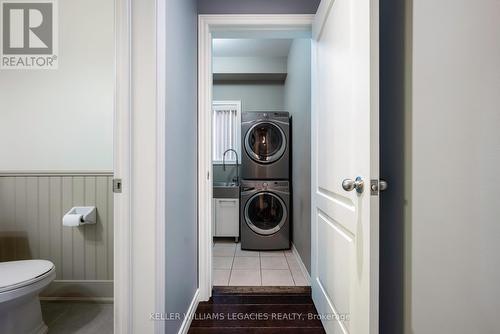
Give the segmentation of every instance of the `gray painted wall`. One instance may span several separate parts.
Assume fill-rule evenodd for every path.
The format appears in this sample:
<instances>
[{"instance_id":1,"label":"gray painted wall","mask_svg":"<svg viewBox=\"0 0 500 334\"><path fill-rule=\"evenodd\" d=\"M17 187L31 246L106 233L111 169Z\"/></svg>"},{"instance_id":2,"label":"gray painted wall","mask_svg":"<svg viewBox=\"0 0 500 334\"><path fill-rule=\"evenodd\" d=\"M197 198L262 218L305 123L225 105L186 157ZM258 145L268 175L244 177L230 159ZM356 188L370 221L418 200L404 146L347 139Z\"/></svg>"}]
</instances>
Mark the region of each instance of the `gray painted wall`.
<instances>
[{"instance_id":1,"label":"gray painted wall","mask_svg":"<svg viewBox=\"0 0 500 334\"><path fill-rule=\"evenodd\" d=\"M198 10L200 14L312 14L316 13L320 0L198 0Z\"/></svg>"},{"instance_id":2,"label":"gray painted wall","mask_svg":"<svg viewBox=\"0 0 500 334\"><path fill-rule=\"evenodd\" d=\"M293 208L292 239L308 271L310 272L311 254L311 39L295 39L291 47L288 58L288 74L285 84L285 104L292 117L292 172Z\"/></svg>"},{"instance_id":3,"label":"gray painted wall","mask_svg":"<svg viewBox=\"0 0 500 334\"><path fill-rule=\"evenodd\" d=\"M167 78L166 93L166 188L166 312L178 312L182 314L187 311L198 285L197 274L197 114L197 9L195 0L169 0L167 4L166 12L167 18L167 45L175 47L175 53L169 48L166 67ZM180 320L166 322L167 333L177 333L182 321Z\"/></svg>"},{"instance_id":4,"label":"gray painted wall","mask_svg":"<svg viewBox=\"0 0 500 334\"><path fill-rule=\"evenodd\" d=\"M278 84L245 84L218 84L213 86L213 100L241 100L241 104L242 112L265 111L281 111L285 110L284 95L284 85Z\"/></svg>"},{"instance_id":5,"label":"gray painted wall","mask_svg":"<svg viewBox=\"0 0 500 334\"><path fill-rule=\"evenodd\" d=\"M500 132L498 128L500 121L500 19L500 2L492 0L478 1L443 1L421 0L413 2L412 29L413 43L411 52L412 70L412 95L410 133L411 147L408 174L411 185L408 199L410 203L406 249L408 279L407 302L407 334L448 333L462 334L475 333L499 333L500 285L500 242L500 193L498 189L500 182Z\"/></svg>"}]
</instances>

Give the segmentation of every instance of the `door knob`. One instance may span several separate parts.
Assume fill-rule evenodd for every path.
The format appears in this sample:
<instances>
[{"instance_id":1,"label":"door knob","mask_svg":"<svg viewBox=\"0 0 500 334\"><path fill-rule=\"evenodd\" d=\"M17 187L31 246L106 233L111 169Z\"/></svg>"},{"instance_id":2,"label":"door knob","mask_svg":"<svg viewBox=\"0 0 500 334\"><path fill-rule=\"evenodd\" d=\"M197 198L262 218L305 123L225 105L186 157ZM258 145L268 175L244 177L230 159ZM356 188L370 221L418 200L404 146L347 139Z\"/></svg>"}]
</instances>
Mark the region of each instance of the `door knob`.
<instances>
[{"instance_id":1,"label":"door knob","mask_svg":"<svg viewBox=\"0 0 500 334\"><path fill-rule=\"evenodd\" d=\"M358 176L354 181L351 179L344 179L342 183L342 185L343 189L347 191L351 191L355 188L358 193L362 193L363 191L364 186L364 182L361 177Z\"/></svg>"},{"instance_id":2,"label":"door knob","mask_svg":"<svg viewBox=\"0 0 500 334\"><path fill-rule=\"evenodd\" d=\"M384 191L388 188L388 184L387 181L380 179L379 184L379 190L380 192Z\"/></svg>"},{"instance_id":3,"label":"door knob","mask_svg":"<svg viewBox=\"0 0 500 334\"><path fill-rule=\"evenodd\" d=\"M374 197L375 196L379 195L379 193L385 191L388 187L388 182L382 179L373 179L372 178L370 187L371 189L371 193Z\"/></svg>"}]
</instances>

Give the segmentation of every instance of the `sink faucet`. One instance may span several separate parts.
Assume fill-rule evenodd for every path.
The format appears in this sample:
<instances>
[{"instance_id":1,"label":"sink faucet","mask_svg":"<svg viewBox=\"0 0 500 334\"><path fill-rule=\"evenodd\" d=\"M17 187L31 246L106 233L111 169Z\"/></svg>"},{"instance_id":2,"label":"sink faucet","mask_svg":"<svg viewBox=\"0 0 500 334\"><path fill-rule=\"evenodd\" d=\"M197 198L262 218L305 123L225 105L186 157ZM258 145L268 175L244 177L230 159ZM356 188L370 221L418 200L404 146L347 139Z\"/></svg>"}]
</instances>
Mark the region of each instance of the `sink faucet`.
<instances>
[{"instance_id":1,"label":"sink faucet","mask_svg":"<svg viewBox=\"0 0 500 334\"><path fill-rule=\"evenodd\" d=\"M236 156L236 162L235 166L236 170L236 182L239 182L239 172L238 163L239 159L238 154L234 149L227 149L223 154L223 170L226 171L225 158L226 153L232 151ZM234 182L234 179L233 180Z\"/></svg>"}]
</instances>

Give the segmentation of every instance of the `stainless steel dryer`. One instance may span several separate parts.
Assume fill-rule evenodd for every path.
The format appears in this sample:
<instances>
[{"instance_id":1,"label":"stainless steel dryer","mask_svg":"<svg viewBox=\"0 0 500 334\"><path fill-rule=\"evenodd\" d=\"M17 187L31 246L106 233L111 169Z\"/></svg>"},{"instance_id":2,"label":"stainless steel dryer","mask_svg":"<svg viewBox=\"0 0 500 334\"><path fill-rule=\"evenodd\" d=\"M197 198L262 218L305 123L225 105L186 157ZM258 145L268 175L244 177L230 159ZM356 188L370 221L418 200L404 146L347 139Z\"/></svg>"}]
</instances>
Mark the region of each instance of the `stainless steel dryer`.
<instances>
[{"instance_id":1,"label":"stainless steel dryer","mask_svg":"<svg viewBox=\"0 0 500 334\"><path fill-rule=\"evenodd\" d=\"M241 248L245 250L281 250L290 248L290 224L291 220L290 216L291 212L290 205L290 190L288 181L266 180L243 180L240 185L241 193L241 217L240 222L241 244Z\"/></svg>"},{"instance_id":2,"label":"stainless steel dryer","mask_svg":"<svg viewBox=\"0 0 500 334\"><path fill-rule=\"evenodd\" d=\"M290 142L290 135L289 131L290 127L289 113L285 112L259 112L257 113L243 113L241 126L242 142L241 175L243 179L288 179L290 166L289 162Z\"/></svg>"}]
</instances>

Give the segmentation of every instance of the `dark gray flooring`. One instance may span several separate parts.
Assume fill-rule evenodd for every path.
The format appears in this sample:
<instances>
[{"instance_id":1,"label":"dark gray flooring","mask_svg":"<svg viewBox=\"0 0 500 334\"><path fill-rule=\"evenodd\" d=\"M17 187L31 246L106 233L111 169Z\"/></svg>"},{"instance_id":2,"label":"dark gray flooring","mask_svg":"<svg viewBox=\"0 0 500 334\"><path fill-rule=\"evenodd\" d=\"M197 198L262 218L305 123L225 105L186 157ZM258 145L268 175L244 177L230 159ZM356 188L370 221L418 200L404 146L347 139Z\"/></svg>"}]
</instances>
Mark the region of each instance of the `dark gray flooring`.
<instances>
[{"instance_id":1,"label":"dark gray flooring","mask_svg":"<svg viewBox=\"0 0 500 334\"><path fill-rule=\"evenodd\" d=\"M87 334L113 334L113 303L107 303L80 302L54 301L41 301L41 305L43 318L49 329L49 334L66 334L70 333Z\"/></svg>"}]
</instances>

